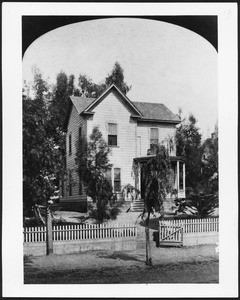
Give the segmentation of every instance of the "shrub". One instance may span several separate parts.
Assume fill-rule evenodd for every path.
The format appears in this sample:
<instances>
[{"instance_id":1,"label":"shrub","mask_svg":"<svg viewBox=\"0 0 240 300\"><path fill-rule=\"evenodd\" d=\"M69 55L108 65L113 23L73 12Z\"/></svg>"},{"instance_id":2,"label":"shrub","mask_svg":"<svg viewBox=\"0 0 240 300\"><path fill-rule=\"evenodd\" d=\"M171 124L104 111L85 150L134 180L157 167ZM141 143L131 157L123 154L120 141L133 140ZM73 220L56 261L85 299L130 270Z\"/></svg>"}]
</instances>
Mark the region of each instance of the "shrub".
<instances>
[{"instance_id":1,"label":"shrub","mask_svg":"<svg viewBox=\"0 0 240 300\"><path fill-rule=\"evenodd\" d=\"M205 194L201 193L199 194L194 194L188 197L188 199L177 199L175 200L178 206L178 210L175 212L179 212L183 213L189 208L195 208L197 212L193 213L189 217L190 218L196 217L203 218L210 216L214 210L218 207L218 195L212 194ZM179 218L189 218L185 215L180 215L176 217Z\"/></svg>"}]
</instances>

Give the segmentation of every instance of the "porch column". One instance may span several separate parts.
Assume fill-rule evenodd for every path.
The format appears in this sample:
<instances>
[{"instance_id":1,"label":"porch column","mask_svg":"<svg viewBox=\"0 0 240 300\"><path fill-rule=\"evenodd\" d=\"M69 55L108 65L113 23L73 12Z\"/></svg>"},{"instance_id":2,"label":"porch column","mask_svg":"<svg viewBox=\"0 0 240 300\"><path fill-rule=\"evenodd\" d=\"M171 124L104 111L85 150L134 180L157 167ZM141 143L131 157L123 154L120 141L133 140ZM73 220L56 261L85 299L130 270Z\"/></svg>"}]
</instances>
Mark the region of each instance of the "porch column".
<instances>
[{"instance_id":1,"label":"porch column","mask_svg":"<svg viewBox=\"0 0 240 300\"><path fill-rule=\"evenodd\" d=\"M177 197L179 197L179 161L177 161Z\"/></svg>"},{"instance_id":2,"label":"porch column","mask_svg":"<svg viewBox=\"0 0 240 300\"><path fill-rule=\"evenodd\" d=\"M141 165L139 162L138 167L138 189L141 193Z\"/></svg>"},{"instance_id":3,"label":"porch column","mask_svg":"<svg viewBox=\"0 0 240 300\"><path fill-rule=\"evenodd\" d=\"M185 194L185 163L183 163L183 188Z\"/></svg>"}]
</instances>

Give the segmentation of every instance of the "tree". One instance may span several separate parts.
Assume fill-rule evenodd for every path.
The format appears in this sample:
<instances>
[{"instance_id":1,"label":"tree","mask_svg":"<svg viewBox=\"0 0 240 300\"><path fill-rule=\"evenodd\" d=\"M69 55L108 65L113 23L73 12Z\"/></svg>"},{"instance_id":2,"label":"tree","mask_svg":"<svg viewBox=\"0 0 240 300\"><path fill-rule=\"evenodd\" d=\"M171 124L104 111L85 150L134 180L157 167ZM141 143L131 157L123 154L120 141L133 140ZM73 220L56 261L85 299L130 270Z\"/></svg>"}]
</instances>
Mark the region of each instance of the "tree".
<instances>
[{"instance_id":1,"label":"tree","mask_svg":"<svg viewBox=\"0 0 240 300\"><path fill-rule=\"evenodd\" d=\"M82 137L79 139L77 147L76 162L78 166L77 170L80 178L86 187L86 194L92 198L94 204L91 208L91 216L96 219L99 224L106 220L115 218L119 211L117 202L113 195L113 191L111 182L106 174L110 167L108 156L110 150L102 136L102 134L97 127L94 127L92 132L89 138L89 142L86 141L86 138Z\"/></svg>"},{"instance_id":2,"label":"tree","mask_svg":"<svg viewBox=\"0 0 240 300\"><path fill-rule=\"evenodd\" d=\"M80 74L78 79L79 81L79 85L81 92L81 96L84 96L89 98L93 97L94 98L98 98L104 91L107 87L104 83L99 85L94 83L91 78L83 74Z\"/></svg>"},{"instance_id":3,"label":"tree","mask_svg":"<svg viewBox=\"0 0 240 300\"><path fill-rule=\"evenodd\" d=\"M49 114L44 95L48 92L47 87L48 87L47 83L43 78L39 69L35 68L33 88L35 96L34 99L30 99L23 93L23 196L24 214L26 215L31 213L31 209L34 204L45 204L54 191L55 186L53 178L61 171L62 154L49 133Z\"/></svg>"},{"instance_id":4,"label":"tree","mask_svg":"<svg viewBox=\"0 0 240 300\"><path fill-rule=\"evenodd\" d=\"M197 212L194 214L201 218L205 218L212 214L217 206L218 208L218 195L210 194L204 194L198 193L200 194L195 194L190 196L189 199L191 201L191 205L196 208Z\"/></svg>"},{"instance_id":5,"label":"tree","mask_svg":"<svg viewBox=\"0 0 240 300\"><path fill-rule=\"evenodd\" d=\"M67 109L67 98L69 94L74 83L74 76L70 74L69 81L65 72L61 71L56 78L56 84L54 88L52 100L48 108L48 119L45 126L46 134L53 140L54 144L58 149L61 154L62 160L61 158L62 169L66 168L65 167L65 160L64 158L66 151L65 134L62 129L63 124ZM59 179L57 177L57 182Z\"/></svg>"},{"instance_id":6,"label":"tree","mask_svg":"<svg viewBox=\"0 0 240 300\"><path fill-rule=\"evenodd\" d=\"M67 89L67 93L69 96L74 95L74 83L75 77L72 73L68 78Z\"/></svg>"},{"instance_id":7,"label":"tree","mask_svg":"<svg viewBox=\"0 0 240 300\"><path fill-rule=\"evenodd\" d=\"M54 175L58 173L58 171L61 167L61 154L58 149L56 149L52 139L47 137L45 127L47 116L40 102L36 100L23 100L23 191L24 213L29 214L33 205L36 204L45 204L46 202L54 192L55 185L53 181Z\"/></svg>"},{"instance_id":8,"label":"tree","mask_svg":"<svg viewBox=\"0 0 240 300\"><path fill-rule=\"evenodd\" d=\"M56 80L56 85L54 89L52 102L51 103L49 107L50 115L50 121L54 126L51 128L62 129L63 121L65 117L67 108L67 99L69 87L68 84L68 78L66 74L62 71L57 75Z\"/></svg>"},{"instance_id":9,"label":"tree","mask_svg":"<svg viewBox=\"0 0 240 300\"><path fill-rule=\"evenodd\" d=\"M34 76L33 88L35 95L35 100L44 105L44 94L47 93L48 89L48 85L46 81L44 80L41 72L37 66L34 66L32 69Z\"/></svg>"},{"instance_id":10,"label":"tree","mask_svg":"<svg viewBox=\"0 0 240 300\"><path fill-rule=\"evenodd\" d=\"M188 120L183 120L180 125L177 129L176 135L176 139L177 155L186 157L186 186L192 188L195 192L198 191L201 178L201 163L202 157L201 138L201 134L199 133L199 129L196 125L197 121L195 117L190 113Z\"/></svg>"},{"instance_id":11,"label":"tree","mask_svg":"<svg viewBox=\"0 0 240 300\"><path fill-rule=\"evenodd\" d=\"M78 84L80 88L80 96L97 98L110 86L114 83L125 95L131 88L131 86L128 86L126 82L124 82L124 72L122 68L118 62L117 61L114 65L112 72L105 78L105 82L97 84L93 82L91 78L84 74L80 74L78 80Z\"/></svg>"},{"instance_id":12,"label":"tree","mask_svg":"<svg viewBox=\"0 0 240 300\"><path fill-rule=\"evenodd\" d=\"M146 226L145 230L146 236L146 265L152 265L151 250L150 246L149 225L150 214L156 212L160 212L163 216L163 202L166 197L166 194L171 191L172 187L170 183L171 165L169 155L167 149L162 145L158 145L156 148L156 155L150 159L142 165L142 172L143 176L142 183L145 189L144 200L144 206L143 217L147 212L147 216L145 224Z\"/></svg>"},{"instance_id":13,"label":"tree","mask_svg":"<svg viewBox=\"0 0 240 300\"><path fill-rule=\"evenodd\" d=\"M80 96L81 94L80 90L79 89L75 87L75 77L72 73L68 78L67 89L67 95L70 96L74 95L75 96Z\"/></svg>"},{"instance_id":14,"label":"tree","mask_svg":"<svg viewBox=\"0 0 240 300\"><path fill-rule=\"evenodd\" d=\"M131 88L132 87L127 85L127 84L124 80L124 73L123 69L120 65L119 62L116 62L114 65L112 72L106 77L105 82L106 85L109 86L113 84L115 84L125 95Z\"/></svg>"},{"instance_id":15,"label":"tree","mask_svg":"<svg viewBox=\"0 0 240 300\"><path fill-rule=\"evenodd\" d=\"M215 129L212 135L212 137L205 140L202 146L203 159L202 160L202 179L201 183L207 193L214 193L218 192L218 126L216 123L215 128Z\"/></svg>"}]
</instances>

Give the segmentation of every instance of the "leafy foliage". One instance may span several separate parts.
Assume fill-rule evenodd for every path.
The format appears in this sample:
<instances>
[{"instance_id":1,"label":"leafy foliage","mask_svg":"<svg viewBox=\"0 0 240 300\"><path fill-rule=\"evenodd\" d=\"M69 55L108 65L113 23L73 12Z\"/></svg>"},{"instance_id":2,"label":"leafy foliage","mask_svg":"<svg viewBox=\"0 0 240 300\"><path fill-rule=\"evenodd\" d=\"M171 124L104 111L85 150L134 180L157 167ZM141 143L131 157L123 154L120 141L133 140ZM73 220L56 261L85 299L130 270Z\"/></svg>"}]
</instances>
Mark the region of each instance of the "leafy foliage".
<instances>
[{"instance_id":1,"label":"leafy foliage","mask_svg":"<svg viewBox=\"0 0 240 300\"><path fill-rule=\"evenodd\" d=\"M58 173L61 166L61 154L55 146L53 141L47 134L45 125L47 121L48 116L41 103L37 100L24 100L23 103L23 190L24 212L29 214L34 203L45 204L53 193L55 188L54 175Z\"/></svg>"},{"instance_id":2,"label":"leafy foliage","mask_svg":"<svg viewBox=\"0 0 240 300\"><path fill-rule=\"evenodd\" d=\"M194 206L197 210L197 215L202 218L208 217L213 212L215 208L217 208L219 203L218 198L218 196L213 194L196 194L191 196L190 196L189 200L191 201L193 208Z\"/></svg>"},{"instance_id":3,"label":"leafy foliage","mask_svg":"<svg viewBox=\"0 0 240 300\"><path fill-rule=\"evenodd\" d=\"M176 135L176 139L177 155L186 157L186 186L192 188L196 191L198 191L199 185L201 181L201 166L202 156L201 139L201 135L199 132L199 128L196 126L197 120L191 113L188 120L183 120L179 127L177 129Z\"/></svg>"},{"instance_id":4,"label":"leafy foliage","mask_svg":"<svg viewBox=\"0 0 240 300\"><path fill-rule=\"evenodd\" d=\"M61 150L58 146L52 134L55 129L51 127L55 125L50 123L51 117L46 99L48 84L44 79L39 69L34 68L34 79L33 88L35 97L33 99L27 98L23 90L23 194L24 214L27 215L31 214L32 207L36 204L46 204L46 202L55 191L56 177L61 173L63 164L63 154Z\"/></svg>"},{"instance_id":5,"label":"leafy foliage","mask_svg":"<svg viewBox=\"0 0 240 300\"><path fill-rule=\"evenodd\" d=\"M204 188L205 191L209 193L214 193L218 192L218 128L217 124L216 124L214 133L213 133L211 138L206 139L202 146L203 157L202 164L202 179L201 183Z\"/></svg>"},{"instance_id":6,"label":"leafy foliage","mask_svg":"<svg viewBox=\"0 0 240 300\"><path fill-rule=\"evenodd\" d=\"M61 71L57 76L56 81L56 85L54 89L53 98L49 107L51 119L50 121L52 125L53 124L52 128L57 130L62 128L63 121L66 115L67 103L68 89L68 79L67 75L63 72Z\"/></svg>"},{"instance_id":7,"label":"leafy foliage","mask_svg":"<svg viewBox=\"0 0 240 300\"><path fill-rule=\"evenodd\" d=\"M100 84L98 85L93 82L92 79L85 75L81 74L80 74L78 79L81 92L81 96L97 98L98 97L103 93L106 88L107 88L105 84Z\"/></svg>"},{"instance_id":8,"label":"leafy foliage","mask_svg":"<svg viewBox=\"0 0 240 300\"><path fill-rule=\"evenodd\" d=\"M122 198L124 201L128 201L131 200L131 201L135 200L139 197L140 193L140 191L135 187L130 184L127 184L123 186L121 190L121 194Z\"/></svg>"},{"instance_id":9,"label":"leafy foliage","mask_svg":"<svg viewBox=\"0 0 240 300\"><path fill-rule=\"evenodd\" d=\"M92 132L89 138L89 142L86 141L86 138L82 137L80 138L77 146L77 150L76 161L78 165L78 169L79 176L83 182L86 187L86 192L88 196L92 198L94 204L90 208L91 212L91 216L95 219L100 223L106 220L115 218L119 211L118 207L118 203L114 197L112 189L112 185L109 179L106 175L106 171L112 166L109 163L108 155L110 150L102 136L102 134L97 127L94 127Z\"/></svg>"},{"instance_id":10,"label":"leafy foliage","mask_svg":"<svg viewBox=\"0 0 240 300\"><path fill-rule=\"evenodd\" d=\"M114 84L125 94L131 89L131 86L128 86L126 82L124 80L124 73L123 69L120 65L119 62L116 62L114 65L112 72L106 77L105 82L107 86Z\"/></svg>"},{"instance_id":11,"label":"leafy foliage","mask_svg":"<svg viewBox=\"0 0 240 300\"><path fill-rule=\"evenodd\" d=\"M81 96L90 97L99 97L107 88L113 84L115 84L125 95L131 88L131 86L128 86L126 82L124 80L124 72L122 68L118 62L117 61L114 65L112 70L110 74L105 78L105 82L103 83L97 84L93 82L91 78L90 78L84 74L80 74L78 79L81 92Z\"/></svg>"},{"instance_id":12,"label":"leafy foliage","mask_svg":"<svg viewBox=\"0 0 240 300\"><path fill-rule=\"evenodd\" d=\"M34 77L33 89L35 93L35 99L43 105L44 99L44 94L47 93L48 89L48 85L46 81L44 80L42 75L39 69L35 66L34 65L33 69Z\"/></svg>"},{"instance_id":13,"label":"leafy foliage","mask_svg":"<svg viewBox=\"0 0 240 300\"><path fill-rule=\"evenodd\" d=\"M145 188L145 194L144 198L145 204L145 210L149 213L153 213L154 211L163 212L162 205L167 193L171 191L171 185L169 179L170 178L171 166L169 155L167 149L162 145L158 145L156 149L156 155L150 159L142 165L143 175L143 184Z\"/></svg>"},{"instance_id":14,"label":"leafy foliage","mask_svg":"<svg viewBox=\"0 0 240 300\"><path fill-rule=\"evenodd\" d=\"M142 170L142 184L145 190L144 197L144 210L142 216L147 212L147 218L145 223L146 227L145 229L146 237L146 264L152 266L151 248L150 243L149 228L149 224L150 214L156 211L160 213L162 217L164 213L163 206L163 202L166 197L166 194L171 191L170 177L171 171L171 165L169 156L168 151L163 145L157 145L156 150L156 155L152 157L146 162L141 166Z\"/></svg>"},{"instance_id":15,"label":"leafy foliage","mask_svg":"<svg viewBox=\"0 0 240 300\"><path fill-rule=\"evenodd\" d=\"M74 85L75 77L73 74L71 74L68 79L67 89L67 93L69 96L74 95L75 89Z\"/></svg>"}]
</instances>

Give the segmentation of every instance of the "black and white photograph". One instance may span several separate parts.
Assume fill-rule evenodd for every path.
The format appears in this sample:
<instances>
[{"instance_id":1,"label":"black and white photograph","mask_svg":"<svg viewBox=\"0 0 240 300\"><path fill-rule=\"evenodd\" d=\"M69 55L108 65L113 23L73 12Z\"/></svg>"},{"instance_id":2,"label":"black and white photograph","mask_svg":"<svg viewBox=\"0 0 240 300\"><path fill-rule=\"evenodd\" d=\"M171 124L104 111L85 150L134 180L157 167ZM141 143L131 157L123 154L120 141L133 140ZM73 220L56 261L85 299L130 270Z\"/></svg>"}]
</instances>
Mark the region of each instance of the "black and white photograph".
<instances>
[{"instance_id":1,"label":"black and white photograph","mask_svg":"<svg viewBox=\"0 0 240 300\"><path fill-rule=\"evenodd\" d=\"M231 165L236 163L237 89L235 67L236 36L229 34L230 44L224 47L223 38L228 35L223 24L236 30L236 5L179 4L175 8L170 4L115 4L79 4L21 3L17 16L18 64L16 68L16 95L8 109L5 125L12 123L16 114L17 145L12 156L19 166L13 175L16 187L5 188L12 200L3 198L3 228L17 216L17 222L10 225L11 248L16 243L19 250L18 258L9 258L20 274L19 295L51 296L144 296L216 296L237 294L236 260L233 280L227 289L225 284L237 254L237 179ZM5 5L3 24L11 15L13 7ZM15 295L7 280L5 292L8 296ZM226 63L227 50L234 61ZM3 70L7 71L7 65L3 63ZM6 278L12 274L6 270ZM11 74L6 72L9 82ZM6 32L5 39L10 43ZM224 227L227 221L229 228Z\"/></svg>"}]
</instances>

